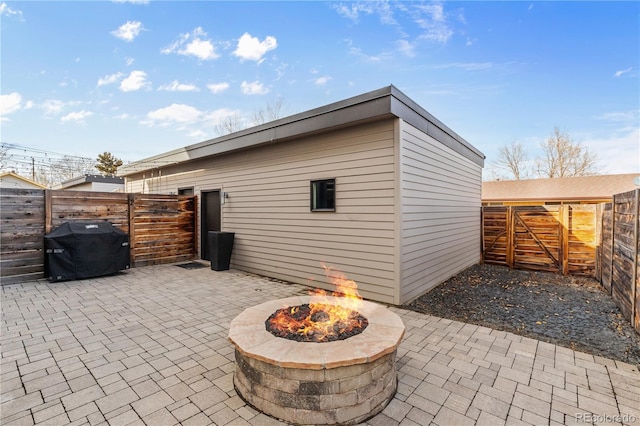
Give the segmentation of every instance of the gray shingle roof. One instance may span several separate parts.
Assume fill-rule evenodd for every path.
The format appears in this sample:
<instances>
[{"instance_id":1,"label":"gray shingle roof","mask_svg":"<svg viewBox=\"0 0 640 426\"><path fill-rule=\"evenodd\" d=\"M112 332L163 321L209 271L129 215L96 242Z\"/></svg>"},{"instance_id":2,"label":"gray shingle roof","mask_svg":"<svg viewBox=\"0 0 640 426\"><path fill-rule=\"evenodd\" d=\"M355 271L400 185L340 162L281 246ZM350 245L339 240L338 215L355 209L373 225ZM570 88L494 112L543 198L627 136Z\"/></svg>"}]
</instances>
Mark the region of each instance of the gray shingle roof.
<instances>
[{"instance_id":1,"label":"gray shingle roof","mask_svg":"<svg viewBox=\"0 0 640 426\"><path fill-rule=\"evenodd\" d=\"M537 179L482 182L482 201L499 201L564 200L594 200L611 199L613 195L638 188L634 181L640 174L634 173L630 174L599 175L579 177Z\"/></svg>"}]
</instances>

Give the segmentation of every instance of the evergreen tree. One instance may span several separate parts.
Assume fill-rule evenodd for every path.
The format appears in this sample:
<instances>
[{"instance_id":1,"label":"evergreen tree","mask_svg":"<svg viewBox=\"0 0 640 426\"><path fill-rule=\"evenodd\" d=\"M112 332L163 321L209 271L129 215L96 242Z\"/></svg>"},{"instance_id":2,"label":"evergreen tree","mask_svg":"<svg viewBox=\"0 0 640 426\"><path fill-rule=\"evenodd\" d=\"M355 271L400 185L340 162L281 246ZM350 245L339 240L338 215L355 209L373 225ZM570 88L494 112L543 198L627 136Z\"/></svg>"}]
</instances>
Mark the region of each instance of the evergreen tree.
<instances>
[{"instance_id":1,"label":"evergreen tree","mask_svg":"<svg viewBox=\"0 0 640 426\"><path fill-rule=\"evenodd\" d=\"M123 162L122 160L114 156L109 152L105 152L98 155L97 162L95 168L103 175L110 175L112 176L116 174L118 167L122 166Z\"/></svg>"}]
</instances>

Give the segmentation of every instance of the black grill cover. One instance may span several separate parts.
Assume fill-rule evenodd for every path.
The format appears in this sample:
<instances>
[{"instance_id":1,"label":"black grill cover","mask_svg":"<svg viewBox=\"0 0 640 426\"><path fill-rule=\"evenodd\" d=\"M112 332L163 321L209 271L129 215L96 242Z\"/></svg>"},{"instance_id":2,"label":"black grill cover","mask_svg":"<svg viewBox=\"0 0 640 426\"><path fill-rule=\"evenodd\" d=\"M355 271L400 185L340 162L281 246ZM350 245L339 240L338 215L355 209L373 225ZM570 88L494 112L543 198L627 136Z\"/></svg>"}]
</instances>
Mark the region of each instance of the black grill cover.
<instances>
[{"instance_id":1,"label":"black grill cover","mask_svg":"<svg viewBox=\"0 0 640 426\"><path fill-rule=\"evenodd\" d=\"M45 255L45 274L50 282L70 280L108 275L130 267L129 237L126 233L105 221L99 222L66 222L44 237Z\"/></svg>"}]
</instances>

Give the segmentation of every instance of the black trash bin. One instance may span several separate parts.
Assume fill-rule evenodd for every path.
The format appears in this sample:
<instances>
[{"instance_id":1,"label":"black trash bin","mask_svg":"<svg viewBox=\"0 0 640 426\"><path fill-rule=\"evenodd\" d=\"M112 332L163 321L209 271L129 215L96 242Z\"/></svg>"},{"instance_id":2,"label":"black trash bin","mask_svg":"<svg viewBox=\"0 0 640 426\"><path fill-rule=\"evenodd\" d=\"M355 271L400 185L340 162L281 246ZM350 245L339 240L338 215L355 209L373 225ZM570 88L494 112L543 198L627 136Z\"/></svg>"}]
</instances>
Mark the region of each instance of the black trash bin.
<instances>
[{"instance_id":1,"label":"black trash bin","mask_svg":"<svg viewBox=\"0 0 640 426\"><path fill-rule=\"evenodd\" d=\"M209 231L208 232L209 253L211 261L211 270L220 271L229 270L230 263L235 233L231 232Z\"/></svg>"}]
</instances>

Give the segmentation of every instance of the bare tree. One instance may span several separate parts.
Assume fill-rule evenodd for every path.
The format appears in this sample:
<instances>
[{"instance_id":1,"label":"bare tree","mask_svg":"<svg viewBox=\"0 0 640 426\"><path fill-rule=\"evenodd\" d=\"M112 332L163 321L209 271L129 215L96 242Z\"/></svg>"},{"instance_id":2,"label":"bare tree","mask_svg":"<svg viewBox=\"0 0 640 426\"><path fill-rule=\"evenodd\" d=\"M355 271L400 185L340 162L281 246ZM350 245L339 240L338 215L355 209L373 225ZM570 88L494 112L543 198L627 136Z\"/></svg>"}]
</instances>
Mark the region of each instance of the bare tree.
<instances>
[{"instance_id":1,"label":"bare tree","mask_svg":"<svg viewBox=\"0 0 640 426\"><path fill-rule=\"evenodd\" d=\"M95 163L91 158L87 158L74 156L65 156L60 159L49 164L40 164L34 171L35 176L35 181L48 187L58 184L73 178L87 174L92 174L94 169Z\"/></svg>"},{"instance_id":2,"label":"bare tree","mask_svg":"<svg viewBox=\"0 0 640 426\"><path fill-rule=\"evenodd\" d=\"M499 176L503 176L505 171L508 174L506 179L513 179L517 180L529 178L529 174L527 170L527 156L523 146L520 142L514 141L511 145L502 147L499 149L498 158L492 165L494 169L493 173Z\"/></svg>"},{"instance_id":3,"label":"bare tree","mask_svg":"<svg viewBox=\"0 0 640 426\"><path fill-rule=\"evenodd\" d=\"M1 145L0 146L0 170L4 170L7 166L7 162L11 159L11 154L9 154L9 147L3 144Z\"/></svg>"},{"instance_id":4,"label":"bare tree","mask_svg":"<svg viewBox=\"0 0 640 426\"><path fill-rule=\"evenodd\" d=\"M271 102L268 102L265 106L254 111L252 117L252 125L258 125L273 121L281 117L281 111L284 106L284 102L280 97Z\"/></svg>"},{"instance_id":5,"label":"bare tree","mask_svg":"<svg viewBox=\"0 0 640 426\"><path fill-rule=\"evenodd\" d=\"M597 156L579 143L574 141L567 133L563 133L556 127L552 136L540 145L544 154L536 160L536 165L538 177L545 178L567 177L593 175L597 173L596 163L597 161Z\"/></svg>"},{"instance_id":6,"label":"bare tree","mask_svg":"<svg viewBox=\"0 0 640 426\"><path fill-rule=\"evenodd\" d=\"M273 121L281 117L282 110L284 106L284 101L280 98L268 103L264 107L256 109L252 114L251 119L248 121L238 114L230 115L220 119L214 126L214 132L220 136L243 130L249 126L254 126Z\"/></svg>"},{"instance_id":7,"label":"bare tree","mask_svg":"<svg viewBox=\"0 0 640 426\"><path fill-rule=\"evenodd\" d=\"M214 132L220 136L236 132L243 129L247 127L242 118L237 114L232 114L234 115L227 116L219 120L214 126Z\"/></svg>"}]
</instances>

